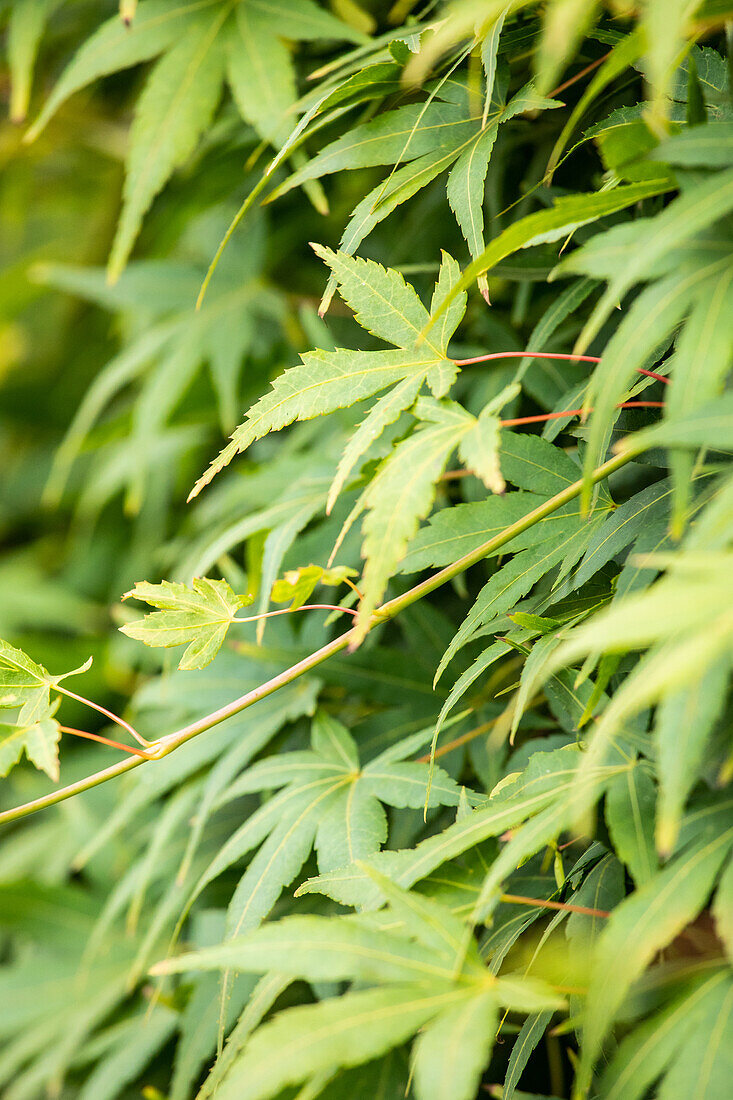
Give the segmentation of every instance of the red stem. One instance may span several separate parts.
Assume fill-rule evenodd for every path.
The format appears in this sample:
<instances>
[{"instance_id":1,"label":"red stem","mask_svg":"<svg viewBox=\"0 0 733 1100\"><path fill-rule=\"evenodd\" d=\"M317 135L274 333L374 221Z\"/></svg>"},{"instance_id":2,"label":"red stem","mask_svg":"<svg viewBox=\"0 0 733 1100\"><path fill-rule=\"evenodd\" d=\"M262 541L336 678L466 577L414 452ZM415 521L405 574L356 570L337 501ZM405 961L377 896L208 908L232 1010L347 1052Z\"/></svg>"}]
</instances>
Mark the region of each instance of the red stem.
<instances>
[{"instance_id":1,"label":"red stem","mask_svg":"<svg viewBox=\"0 0 733 1100\"><path fill-rule=\"evenodd\" d=\"M539 353L506 351L508 352L497 352L454 361L457 366L464 366L487 361L509 358L526 358L552 360L591 362L596 364L601 362L601 357L586 355L578 355L570 353ZM637 372L644 375L655 379L668 385L671 381L662 375L642 368L637 368Z\"/></svg>"},{"instance_id":2,"label":"red stem","mask_svg":"<svg viewBox=\"0 0 733 1100\"><path fill-rule=\"evenodd\" d=\"M607 918L611 915L609 911L574 905L569 903L563 903L537 899L519 895L501 894L501 902L511 903L578 913L586 915Z\"/></svg>"},{"instance_id":3,"label":"red stem","mask_svg":"<svg viewBox=\"0 0 733 1100\"><path fill-rule=\"evenodd\" d=\"M553 98L560 93L593 71L605 61L610 56L610 52L589 64L573 76L558 86L548 93L548 98Z\"/></svg>"},{"instance_id":4,"label":"red stem","mask_svg":"<svg viewBox=\"0 0 733 1100\"><path fill-rule=\"evenodd\" d=\"M151 743L141 736L129 723L104 707L56 683L54 690L74 699L104 715L113 722L130 733L139 744L149 746Z\"/></svg>"},{"instance_id":5,"label":"red stem","mask_svg":"<svg viewBox=\"0 0 733 1100\"><path fill-rule=\"evenodd\" d=\"M542 422L569 416L581 415L584 411L593 412L593 408L586 410L580 408L576 409L503 420L499 421L502 427L510 427L525 424ZM618 404L616 408L638 408L642 407L657 408L664 408L664 402L644 401L631 401Z\"/></svg>"},{"instance_id":6,"label":"red stem","mask_svg":"<svg viewBox=\"0 0 733 1100\"><path fill-rule=\"evenodd\" d=\"M81 730L71 727L60 725L59 728L62 732L98 742L124 751L129 754L136 755L148 760L156 759L154 756L141 750L118 742L100 735Z\"/></svg>"}]
</instances>

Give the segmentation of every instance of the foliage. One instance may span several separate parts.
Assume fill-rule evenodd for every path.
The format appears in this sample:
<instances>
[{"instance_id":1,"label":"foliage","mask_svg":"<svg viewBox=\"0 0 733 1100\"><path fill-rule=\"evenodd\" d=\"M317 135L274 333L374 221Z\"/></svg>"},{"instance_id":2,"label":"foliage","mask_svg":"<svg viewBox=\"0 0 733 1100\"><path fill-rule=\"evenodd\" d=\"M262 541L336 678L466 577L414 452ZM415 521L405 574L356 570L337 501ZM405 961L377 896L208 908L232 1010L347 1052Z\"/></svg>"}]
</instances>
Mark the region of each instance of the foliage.
<instances>
[{"instance_id":1,"label":"foliage","mask_svg":"<svg viewBox=\"0 0 733 1100\"><path fill-rule=\"evenodd\" d=\"M9 1100L365 1097L472 1100L478 1097L728 1098L733 1042L733 760L730 680L733 646L733 119L731 6L722 0L620 2L500 0L385 5L376 0L157 0L100 4L10 0L3 5L10 123L3 125L0 450L5 467L0 503L0 717L0 1092Z\"/></svg>"}]
</instances>

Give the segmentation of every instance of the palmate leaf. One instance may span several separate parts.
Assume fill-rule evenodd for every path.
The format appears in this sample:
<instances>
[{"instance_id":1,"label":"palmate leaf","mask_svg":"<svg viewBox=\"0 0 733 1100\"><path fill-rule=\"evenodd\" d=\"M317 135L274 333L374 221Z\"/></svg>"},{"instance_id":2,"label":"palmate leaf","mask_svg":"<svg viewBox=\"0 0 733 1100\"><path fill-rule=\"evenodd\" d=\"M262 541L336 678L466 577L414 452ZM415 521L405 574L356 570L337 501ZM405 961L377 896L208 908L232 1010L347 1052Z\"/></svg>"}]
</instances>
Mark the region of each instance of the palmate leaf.
<instances>
[{"instance_id":1,"label":"palmate leaf","mask_svg":"<svg viewBox=\"0 0 733 1100\"><path fill-rule=\"evenodd\" d=\"M231 900L228 917L228 937L256 927L267 914L284 887L295 878L315 844L318 859L331 869L337 856L341 865L378 851L384 839L382 802L399 806L424 806L429 768L424 764L374 762L360 769L356 745L342 724L320 713L312 726L312 751L288 753L258 762L232 783L220 798L220 805L253 791L283 788L245 821L228 839L200 877L188 901L188 908L208 883L255 848L260 849L250 863ZM458 805L460 788L440 769L433 782L428 805Z\"/></svg>"},{"instance_id":2,"label":"palmate leaf","mask_svg":"<svg viewBox=\"0 0 733 1100\"><path fill-rule=\"evenodd\" d=\"M76 91L102 76L164 54L151 73L137 105L128 157L123 208L109 262L110 280L118 279L137 237L144 214L175 168L189 156L215 112L226 72L239 108L266 141L282 144L292 128L286 117L296 98L294 66L290 54L277 34L284 33L293 40L320 37L364 41L364 36L308 0L242 0L238 3L222 3L217 0L144 0L130 25L113 16L84 44L66 69L40 116L27 135L33 141L61 105Z\"/></svg>"},{"instance_id":3,"label":"palmate leaf","mask_svg":"<svg viewBox=\"0 0 733 1100\"><path fill-rule=\"evenodd\" d=\"M341 170L413 161L440 149L457 146L470 139L475 132L477 120L469 118L463 106L435 101L409 105L386 113L371 121L355 127L324 149L278 187L269 196L270 202L309 179L316 179Z\"/></svg>"},{"instance_id":4,"label":"palmate leaf","mask_svg":"<svg viewBox=\"0 0 733 1100\"><path fill-rule=\"evenodd\" d=\"M126 624L120 628L123 633L149 646L169 648L184 645L188 646L177 667L182 670L205 668L217 654L239 609L253 603L253 597L235 595L226 581L195 577L191 586L178 582L163 581L159 585L140 581L122 599L134 598L160 609L139 620Z\"/></svg>"},{"instance_id":5,"label":"palmate leaf","mask_svg":"<svg viewBox=\"0 0 733 1100\"><path fill-rule=\"evenodd\" d=\"M11 83L11 90L9 116L13 123L22 123L26 117L30 96L31 86L37 53L47 20L59 4L59 0L22 0L12 6L7 32L7 52Z\"/></svg>"},{"instance_id":6,"label":"palmate leaf","mask_svg":"<svg viewBox=\"0 0 733 1100\"><path fill-rule=\"evenodd\" d=\"M17 761L23 748L39 767L57 776L58 766L55 746L59 738L59 732L52 718L55 709L50 700L50 694L63 679L87 671L92 662L91 658L83 665L65 674L54 676L19 649L0 639L0 710L15 711L12 722L3 726L5 747L3 765L7 771Z\"/></svg>"},{"instance_id":7,"label":"palmate leaf","mask_svg":"<svg viewBox=\"0 0 733 1100\"><path fill-rule=\"evenodd\" d=\"M717 874L733 842L733 820L723 807L712 816L701 836L633 895L615 909L600 940L590 985L584 1023L582 1059L578 1075L578 1087L586 1087L601 1045L629 988L658 950L667 945L697 914L706 901Z\"/></svg>"},{"instance_id":8,"label":"palmate leaf","mask_svg":"<svg viewBox=\"0 0 733 1100\"><path fill-rule=\"evenodd\" d=\"M246 421L235 431L230 442L195 485L190 497L195 496L224 466L256 440L297 420L305 420L350 406L404 380L425 381L436 396L443 396L458 370L447 356L447 344L465 309L459 296L458 307L451 312L453 327L441 326L439 344L435 339L419 344L420 331L415 324L428 316L415 293L397 272L387 270L370 261L357 260L321 248L320 253L337 272L342 283L344 299L381 338L397 345L397 350L371 351L367 352L342 349L305 353L299 365L286 371L274 381L272 390L258 401L248 413ZM442 302L457 276L455 261L445 254L435 293ZM376 417L360 436L359 448L368 446L401 410L392 408L388 417ZM403 391L406 408L412 403L414 391L411 386ZM349 472L344 464L337 475L337 484L344 481ZM351 449L348 468L357 461L359 456Z\"/></svg>"},{"instance_id":9,"label":"palmate leaf","mask_svg":"<svg viewBox=\"0 0 733 1100\"><path fill-rule=\"evenodd\" d=\"M566 237L578 228L625 209L644 198L663 193L671 188L671 183L657 180L620 186L610 191L561 197L551 209L530 214L512 224L488 244L479 257L467 267L443 308L447 308L453 296L470 286L474 279L489 271L512 253L539 244L553 242ZM435 316L440 318L440 309Z\"/></svg>"},{"instance_id":10,"label":"palmate leaf","mask_svg":"<svg viewBox=\"0 0 733 1100\"><path fill-rule=\"evenodd\" d=\"M437 481L450 455L457 447L466 466L494 491L503 491L504 483L499 466L499 432L498 409L515 395L515 387L507 387L485 409L477 419L457 405L422 399L416 405L416 415L426 420L427 424L399 443L379 467L357 506L366 511L363 527L364 538L362 554L366 562L361 587L362 597L355 626L354 645L362 640L371 625L371 617L385 590L388 581L405 555L409 541L416 533L420 520L428 514L434 501Z\"/></svg>"},{"instance_id":11,"label":"palmate leaf","mask_svg":"<svg viewBox=\"0 0 733 1100\"><path fill-rule=\"evenodd\" d=\"M225 55L220 30L229 13L228 6L219 4L207 14L203 14L161 60L153 71L139 100L131 133L124 192L123 208L109 259L109 277L113 281L121 274L138 233L144 214L173 171L191 154L201 134L210 121L218 103L224 74Z\"/></svg>"},{"instance_id":12,"label":"palmate leaf","mask_svg":"<svg viewBox=\"0 0 733 1100\"><path fill-rule=\"evenodd\" d=\"M467 817L450 826L441 833L420 842L417 847L396 852L383 852L369 860L369 868L351 867L307 880L298 893L323 893L342 904L370 909L378 907L383 900L383 893L368 873L373 867L403 888L410 887L450 860L455 858L490 837L498 836L548 809L557 817L547 826L543 820L536 848L542 848L548 841L545 834L555 828L555 835L564 827L563 823L572 813L572 806L563 810L563 801L568 802L577 782L579 754L574 745L549 752L536 752L522 775L493 794L489 802L478 807ZM606 782L621 770L616 765L597 770L594 791L600 792ZM512 868L500 867L501 876L507 876Z\"/></svg>"},{"instance_id":13,"label":"palmate leaf","mask_svg":"<svg viewBox=\"0 0 733 1100\"><path fill-rule=\"evenodd\" d=\"M306 602L316 587L321 584L336 587L344 583L348 578L358 576L357 571L346 567L336 567L329 569L314 565L310 565L286 572L282 580L278 580L272 587L271 596L272 601L276 603L290 602L291 609L296 609Z\"/></svg>"},{"instance_id":14,"label":"palmate leaf","mask_svg":"<svg viewBox=\"0 0 733 1100\"><path fill-rule=\"evenodd\" d=\"M671 1065L682 1047L696 1046L700 1065L705 1039L716 1031L715 1024L732 991L729 970L718 969L692 981L685 989L660 1011L649 1017L622 1041L602 1079L602 1095L609 1100L638 1100L646 1094L648 1089ZM677 1086L677 1076L672 1074L669 1081Z\"/></svg>"},{"instance_id":15,"label":"palmate leaf","mask_svg":"<svg viewBox=\"0 0 733 1100\"><path fill-rule=\"evenodd\" d=\"M17 762L24 750L28 759L37 768L44 771L54 782L59 780L58 744L61 737L61 732L58 722L51 716L52 710L46 717L40 716L30 725L10 725L0 722L0 777L5 777Z\"/></svg>"},{"instance_id":16,"label":"palmate leaf","mask_svg":"<svg viewBox=\"0 0 733 1100\"><path fill-rule=\"evenodd\" d=\"M435 901L413 896L385 882L391 906L375 921L361 917L324 918L320 916L290 917L226 944L158 964L156 974L225 967L256 972L271 968L291 979L302 977L310 981L354 980L391 987L410 1018L408 1006L428 993L438 999L428 1018L436 1019L427 1044L427 1032L416 1047L416 1082L420 1098L447 1097L445 1066L436 1078L434 1070L447 1057L457 1076L450 1079L451 1095L470 1100L490 1054L494 1028L481 1026L496 1020L499 1004L525 1011L540 1007L558 1007L562 1001L547 987L531 979L495 979L487 974L473 942L466 942L461 923ZM340 1020L315 1005L307 1012L292 1009L261 1029L232 1066L222 1086L225 1091L246 1078L250 1089L258 1073L266 1076L261 1097L274 1095L279 1086L271 1075L284 1072L263 1064L260 1048L268 1031L279 1032L284 1024L291 1025L285 1036L288 1043L299 1033L298 1020L311 1025L312 1048L296 1041L282 1080L298 1081L321 1069L361 1062L379 1052L373 1045L386 1042L377 1017L362 1016L360 1010L373 1001L386 1007L396 999L350 993L339 999ZM368 1034L366 1042L344 1048L339 1040L339 1031L350 1033L355 1023L350 1018L355 1011ZM404 1032L400 1028L384 1050L410 1036L416 1029L414 1025ZM443 999L452 988L460 995ZM447 942L446 929L451 929L454 938Z\"/></svg>"}]
</instances>

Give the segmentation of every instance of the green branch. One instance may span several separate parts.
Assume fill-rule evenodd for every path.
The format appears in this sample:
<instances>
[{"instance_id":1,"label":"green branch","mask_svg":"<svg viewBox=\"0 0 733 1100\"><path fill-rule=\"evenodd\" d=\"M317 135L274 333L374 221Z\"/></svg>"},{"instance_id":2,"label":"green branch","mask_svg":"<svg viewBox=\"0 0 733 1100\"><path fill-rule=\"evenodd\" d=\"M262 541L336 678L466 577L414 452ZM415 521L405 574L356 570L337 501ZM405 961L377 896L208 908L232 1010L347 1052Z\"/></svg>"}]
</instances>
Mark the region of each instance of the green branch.
<instances>
[{"instance_id":1,"label":"green branch","mask_svg":"<svg viewBox=\"0 0 733 1100\"><path fill-rule=\"evenodd\" d=\"M385 603L374 612L370 627L394 618L403 610L415 603L484 558L493 554L517 536L533 526L579 495L586 481L581 478L475 549L399 596ZM151 743L148 753L155 760L162 759L187 741L248 708L316 667L337 653L350 647L356 636L353 628L346 632L268 681L237 699L176 732ZM146 763L142 757L135 755L75 783L0 814L0 824L14 821L97 786ZM635 454L623 453L600 465L591 475L590 482L595 483L604 479L633 459Z\"/></svg>"}]
</instances>

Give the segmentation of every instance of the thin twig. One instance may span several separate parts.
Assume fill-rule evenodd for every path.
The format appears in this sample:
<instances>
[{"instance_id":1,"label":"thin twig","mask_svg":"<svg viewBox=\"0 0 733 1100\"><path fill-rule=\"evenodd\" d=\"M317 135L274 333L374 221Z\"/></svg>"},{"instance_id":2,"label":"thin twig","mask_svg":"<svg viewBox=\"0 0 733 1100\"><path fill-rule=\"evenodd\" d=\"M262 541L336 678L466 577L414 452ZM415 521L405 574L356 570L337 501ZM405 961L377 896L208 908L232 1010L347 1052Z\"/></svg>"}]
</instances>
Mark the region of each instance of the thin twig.
<instances>
[{"instance_id":1,"label":"thin twig","mask_svg":"<svg viewBox=\"0 0 733 1100\"><path fill-rule=\"evenodd\" d=\"M56 683L55 690L95 710L105 716L113 722L130 733L139 744L149 747L153 743L147 740L138 733L132 726L119 716L100 705Z\"/></svg>"},{"instance_id":2,"label":"thin twig","mask_svg":"<svg viewBox=\"0 0 733 1100\"><path fill-rule=\"evenodd\" d=\"M576 416L592 412L592 408L587 410L580 409L567 410L551 413L541 414L504 420L500 421L501 427L508 427L543 422L570 416ZM648 401L630 401L618 404L615 408L664 408L664 402Z\"/></svg>"},{"instance_id":3,"label":"thin twig","mask_svg":"<svg viewBox=\"0 0 733 1100\"><path fill-rule=\"evenodd\" d=\"M565 903L542 900L520 895L503 894L499 897L502 902L571 912L604 918L609 918L612 913L608 911Z\"/></svg>"},{"instance_id":4,"label":"thin twig","mask_svg":"<svg viewBox=\"0 0 733 1100\"><path fill-rule=\"evenodd\" d=\"M243 623L252 622L271 617L303 611L316 610L325 610L343 612L355 616L359 613L350 608L337 605L323 604L308 604L293 608L280 609L243 618L235 618L231 621L238 623Z\"/></svg>"},{"instance_id":5,"label":"thin twig","mask_svg":"<svg viewBox=\"0 0 733 1100\"><path fill-rule=\"evenodd\" d=\"M542 353L506 351L504 352L496 352L454 361L457 366L466 366L487 361L511 358L524 358L565 361L600 363L602 357L569 353ZM671 384L669 379L658 373L641 368L636 368L636 372L655 379L667 385Z\"/></svg>"},{"instance_id":6,"label":"thin twig","mask_svg":"<svg viewBox=\"0 0 733 1100\"><path fill-rule=\"evenodd\" d=\"M573 76L548 93L548 98L551 99L574 84L578 81L601 65L610 55L610 51L601 57L592 62Z\"/></svg>"},{"instance_id":7,"label":"thin twig","mask_svg":"<svg viewBox=\"0 0 733 1100\"><path fill-rule=\"evenodd\" d=\"M154 756L140 749L135 748L97 734L62 725L58 728L64 733L91 740L119 749L127 753L149 760L155 759Z\"/></svg>"},{"instance_id":8,"label":"thin twig","mask_svg":"<svg viewBox=\"0 0 733 1100\"><path fill-rule=\"evenodd\" d=\"M371 617L370 628L389 620L486 557L494 554L513 539L559 509L582 492L587 479L580 478L481 545L407 591L382 605ZM332 656L347 649L355 636L355 628L352 628L265 683L204 717L150 745L152 758L159 759L168 755L190 739L248 708L319 665ZM125 760L70 785L17 807L0 813L0 824L13 821L60 802L127 772L143 763L142 758L130 756ZM626 452L615 456L596 468L587 480L593 484L606 478L634 459L636 454Z\"/></svg>"}]
</instances>

